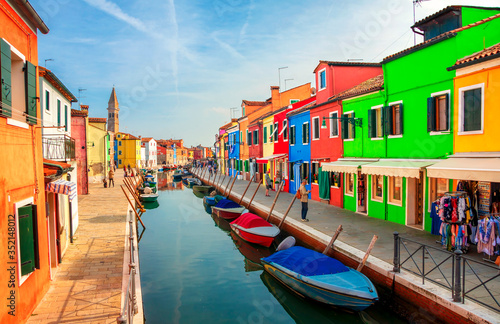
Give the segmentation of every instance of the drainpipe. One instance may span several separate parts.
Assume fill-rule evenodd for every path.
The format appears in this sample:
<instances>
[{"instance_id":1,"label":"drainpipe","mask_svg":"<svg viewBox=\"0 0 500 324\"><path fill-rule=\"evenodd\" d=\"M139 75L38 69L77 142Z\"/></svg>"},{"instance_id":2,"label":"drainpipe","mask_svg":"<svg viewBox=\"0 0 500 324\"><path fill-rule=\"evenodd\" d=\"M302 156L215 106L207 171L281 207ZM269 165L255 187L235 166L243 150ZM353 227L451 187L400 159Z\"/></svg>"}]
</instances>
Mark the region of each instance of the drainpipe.
<instances>
[{"instance_id":1,"label":"drainpipe","mask_svg":"<svg viewBox=\"0 0 500 324\"><path fill-rule=\"evenodd\" d=\"M43 34L47 34L49 31L49 29L43 21L38 14L27 0L15 0L15 3L19 6L20 6L22 11L27 11L25 12L31 16L31 17L35 22L36 26Z\"/></svg>"}]
</instances>

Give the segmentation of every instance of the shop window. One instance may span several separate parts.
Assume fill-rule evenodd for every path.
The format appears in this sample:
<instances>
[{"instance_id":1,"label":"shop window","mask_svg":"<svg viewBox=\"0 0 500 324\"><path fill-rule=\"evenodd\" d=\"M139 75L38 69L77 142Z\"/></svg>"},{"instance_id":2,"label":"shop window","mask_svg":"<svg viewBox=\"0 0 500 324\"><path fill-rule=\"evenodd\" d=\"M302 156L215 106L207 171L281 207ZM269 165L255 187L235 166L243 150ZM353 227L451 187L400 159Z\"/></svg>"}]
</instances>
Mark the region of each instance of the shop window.
<instances>
[{"instance_id":1,"label":"shop window","mask_svg":"<svg viewBox=\"0 0 500 324\"><path fill-rule=\"evenodd\" d=\"M287 122L286 118L283 122L283 131L282 129L283 136L283 140L286 141L288 140L288 131Z\"/></svg>"},{"instance_id":2,"label":"shop window","mask_svg":"<svg viewBox=\"0 0 500 324\"><path fill-rule=\"evenodd\" d=\"M278 141L279 130L279 126L278 123L275 123L274 126L274 140L275 142Z\"/></svg>"},{"instance_id":3,"label":"shop window","mask_svg":"<svg viewBox=\"0 0 500 324\"><path fill-rule=\"evenodd\" d=\"M295 143L296 134L295 129L295 125L294 125L290 127L290 145L294 145Z\"/></svg>"},{"instance_id":4,"label":"shop window","mask_svg":"<svg viewBox=\"0 0 500 324\"><path fill-rule=\"evenodd\" d=\"M389 177L389 202L393 204L401 205L402 203L402 177Z\"/></svg>"},{"instance_id":5,"label":"shop window","mask_svg":"<svg viewBox=\"0 0 500 324\"><path fill-rule=\"evenodd\" d=\"M399 104L394 104L384 108L385 134L389 136L399 135L403 135L403 107L402 103L397 103Z\"/></svg>"},{"instance_id":6,"label":"shop window","mask_svg":"<svg viewBox=\"0 0 500 324\"><path fill-rule=\"evenodd\" d=\"M330 126L330 137L337 137L338 135L338 114L337 112L333 112L329 114L330 120L329 118Z\"/></svg>"},{"instance_id":7,"label":"shop window","mask_svg":"<svg viewBox=\"0 0 500 324\"><path fill-rule=\"evenodd\" d=\"M312 168L312 179L314 183L318 183L319 169L319 162L314 162L311 164Z\"/></svg>"},{"instance_id":8,"label":"shop window","mask_svg":"<svg viewBox=\"0 0 500 324\"><path fill-rule=\"evenodd\" d=\"M345 139L354 139L355 137L355 125L351 123L349 123L347 119L343 119L341 123L342 123L342 138ZM352 112L350 113L346 113L342 115L346 118L355 118L355 114L356 113Z\"/></svg>"},{"instance_id":9,"label":"shop window","mask_svg":"<svg viewBox=\"0 0 500 324\"><path fill-rule=\"evenodd\" d=\"M352 173L345 173L345 178L346 176L345 183L345 194L348 195L353 196L354 192L354 174Z\"/></svg>"},{"instance_id":10,"label":"shop window","mask_svg":"<svg viewBox=\"0 0 500 324\"><path fill-rule=\"evenodd\" d=\"M427 132L436 131L449 131L449 93L444 94L432 96L427 99Z\"/></svg>"},{"instance_id":11,"label":"shop window","mask_svg":"<svg viewBox=\"0 0 500 324\"><path fill-rule=\"evenodd\" d=\"M483 128L483 102L484 84L476 85L459 89L459 132L482 132Z\"/></svg>"},{"instance_id":12,"label":"shop window","mask_svg":"<svg viewBox=\"0 0 500 324\"><path fill-rule=\"evenodd\" d=\"M449 181L448 179L438 178L429 178L429 209L430 211L430 206L433 202L439 198L443 197L445 193L449 191Z\"/></svg>"},{"instance_id":13,"label":"shop window","mask_svg":"<svg viewBox=\"0 0 500 324\"><path fill-rule=\"evenodd\" d=\"M377 201L383 201L383 190L384 176L380 175L373 175L371 176L372 184L372 200Z\"/></svg>"},{"instance_id":14,"label":"shop window","mask_svg":"<svg viewBox=\"0 0 500 324\"><path fill-rule=\"evenodd\" d=\"M329 172L330 174L330 183L332 187L340 188L341 178L341 173L337 172Z\"/></svg>"},{"instance_id":15,"label":"shop window","mask_svg":"<svg viewBox=\"0 0 500 324\"><path fill-rule=\"evenodd\" d=\"M309 133L310 131L309 126L309 122L305 122L307 123L303 123L302 128L302 143L304 144L308 144L310 141L310 137Z\"/></svg>"},{"instance_id":16,"label":"shop window","mask_svg":"<svg viewBox=\"0 0 500 324\"><path fill-rule=\"evenodd\" d=\"M28 275L36 269L40 269L39 261L38 240L38 233L36 205L29 204L18 208L17 210L18 216L18 230L20 254L18 258L21 266L21 276Z\"/></svg>"},{"instance_id":17,"label":"shop window","mask_svg":"<svg viewBox=\"0 0 500 324\"><path fill-rule=\"evenodd\" d=\"M313 140L321 139L320 138L320 128L319 117L315 117L312 119L313 135Z\"/></svg>"},{"instance_id":18,"label":"shop window","mask_svg":"<svg viewBox=\"0 0 500 324\"><path fill-rule=\"evenodd\" d=\"M382 119L383 121L382 114L382 107L377 107L379 108L373 108L368 111L368 134L369 138L380 138L384 137Z\"/></svg>"}]
</instances>

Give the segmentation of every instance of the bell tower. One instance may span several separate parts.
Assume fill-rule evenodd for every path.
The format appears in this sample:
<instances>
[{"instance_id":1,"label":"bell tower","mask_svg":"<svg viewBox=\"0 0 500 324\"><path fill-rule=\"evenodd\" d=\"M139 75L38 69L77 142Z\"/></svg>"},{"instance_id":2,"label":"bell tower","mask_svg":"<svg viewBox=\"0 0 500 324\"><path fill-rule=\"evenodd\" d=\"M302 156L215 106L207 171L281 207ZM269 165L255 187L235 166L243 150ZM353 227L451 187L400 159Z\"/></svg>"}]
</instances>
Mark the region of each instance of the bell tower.
<instances>
[{"instance_id":1,"label":"bell tower","mask_svg":"<svg viewBox=\"0 0 500 324\"><path fill-rule=\"evenodd\" d=\"M113 87L110 98L108 102L108 122L107 131L115 133L119 132L119 106L115 90L115 88Z\"/></svg>"}]
</instances>

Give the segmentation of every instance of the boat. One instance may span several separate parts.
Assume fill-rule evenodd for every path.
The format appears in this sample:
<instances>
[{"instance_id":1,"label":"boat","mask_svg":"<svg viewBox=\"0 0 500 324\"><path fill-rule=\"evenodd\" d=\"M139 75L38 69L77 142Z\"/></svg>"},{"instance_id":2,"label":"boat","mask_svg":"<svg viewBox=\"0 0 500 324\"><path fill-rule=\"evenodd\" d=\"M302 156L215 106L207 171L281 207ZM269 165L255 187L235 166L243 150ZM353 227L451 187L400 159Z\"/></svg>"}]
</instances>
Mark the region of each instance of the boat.
<instances>
[{"instance_id":1,"label":"boat","mask_svg":"<svg viewBox=\"0 0 500 324\"><path fill-rule=\"evenodd\" d=\"M193 188L193 186L197 186L202 185L201 181L199 179L195 178L186 178L181 181L189 188Z\"/></svg>"},{"instance_id":2,"label":"boat","mask_svg":"<svg viewBox=\"0 0 500 324\"><path fill-rule=\"evenodd\" d=\"M214 196L204 196L203 200L205 204L206 204L209 206L215 206L220 200L225 199L225 197L220 195L216 195Z\"/></svg>"},{"instance_id":3,"label":"boat","mask_svg":"<svg viewBox=\"0 0 500 324\"><path fill-rule=\"evenodd\" d=\"M282 251L277 252L272 255L261 260L265 271L298 294L328 305L341 307L356 311L361 311L374 304L378 299L378 294L372 282L363 274L346 266L340 261L310 249L298 246L294 246Z\"/></svg>"},{"instance_id":4,"label":"boat","mask_svg":"<svg viewBox=\"0 0 500 324\"><path fill-rule=\"evenodd\" d=\"M270 247L276 236L280 233L280 229L276 226L268 222L262 218L254 214L250 213L245 213L231 223L231 227L236 234L248 242Z\"/></svg>"},{"instance_id":5,"label":"boat","mask_svg":"<svg viewBox=\"0 0 500 324\"><path fill-rule=\"evenodd\" d=\"M201 185L195 185L192 187L193 191L195 191L204 194L204 196L208 195L208 194L214 190L215 190L215 188L211 186Z\"/></svg>"},{"instance_id":6,"label":"boat","mask_svg":"<svg viewBox=\"0 0 500 324\"><path fill-rule=\"evenodd\" d=\"M212 211L219 217L223 218L227 220L233 220L239 217L241 214L245 209L246 208L228 199L221 199L216 205L212 207Z\"/></svg>"},{"instance_id":7,"label":"boat","mask_svg":"<svg viewBox=\"0 0 500 324\"><path fill-rule=\"evenodd\" d=\"M144 202L152 202L156 201L159 195L154 193L150 194L142 194L140 195L140 199Z\"/></svg>"}]
</instances>

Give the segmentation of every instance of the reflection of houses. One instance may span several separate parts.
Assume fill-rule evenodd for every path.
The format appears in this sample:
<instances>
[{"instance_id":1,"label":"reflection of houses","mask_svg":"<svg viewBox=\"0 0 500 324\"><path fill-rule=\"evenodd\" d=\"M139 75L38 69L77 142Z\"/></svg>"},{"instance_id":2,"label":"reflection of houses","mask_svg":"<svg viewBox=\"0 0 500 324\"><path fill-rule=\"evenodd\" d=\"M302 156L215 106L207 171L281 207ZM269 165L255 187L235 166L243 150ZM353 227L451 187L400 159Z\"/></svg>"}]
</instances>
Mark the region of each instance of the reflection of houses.
<instances>
[{"instance_id":1,"label":"reflection of houses","mask_svg":"<svg viewBox=\"0 0 500 324\"><path fill-rule=\"evenodd\" d=\"M100 182L107 176L107 171L110 160L110 137L106 129L106 118L96 118L88 117L87 140L87 150L89 174L89 181Z\"/></svg>"},{"instance_id":2,"label":"reflection of houses","mask_svg":"<svg viewBox=\"0 0 500 324\"><path fill-rule=\"evenodd\" d=\"M41 119L39 100L37 69L38 62L37 39L37 31L47 34L49 29L27 1L2 1L0 7L0 74L1 78L0 97L0 212L1 217L0 228L2 237L0 248L2 252L0 256L2 288L0 294L2 309L0 316L0 323L17 323L26 322L47 291L50 285L49 244L47 237L47 223L45 207L45 195L43 165Z\"/></svg>"}]
</instances>

